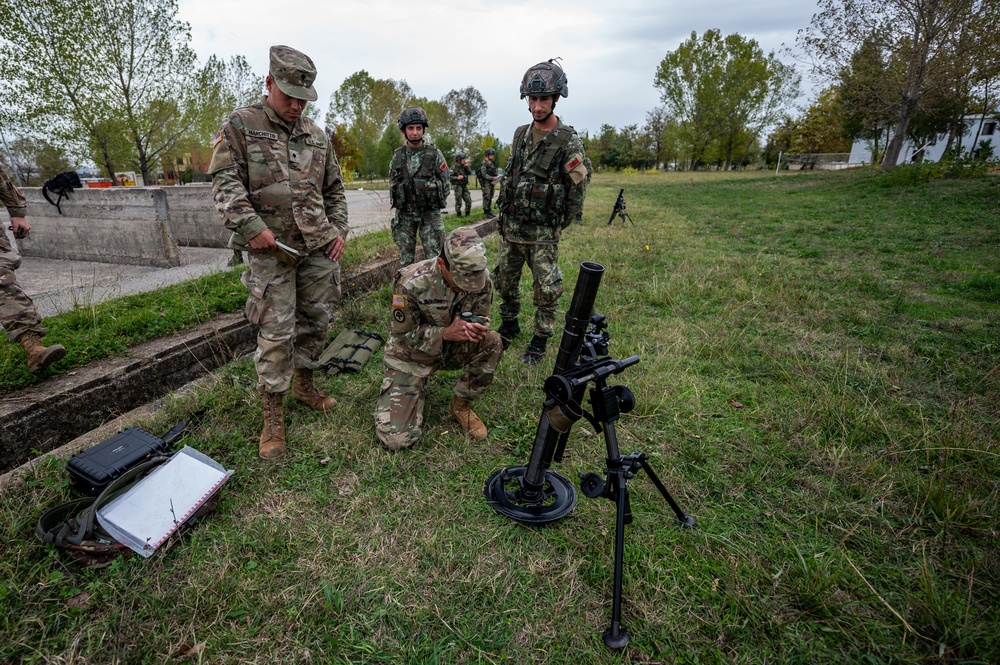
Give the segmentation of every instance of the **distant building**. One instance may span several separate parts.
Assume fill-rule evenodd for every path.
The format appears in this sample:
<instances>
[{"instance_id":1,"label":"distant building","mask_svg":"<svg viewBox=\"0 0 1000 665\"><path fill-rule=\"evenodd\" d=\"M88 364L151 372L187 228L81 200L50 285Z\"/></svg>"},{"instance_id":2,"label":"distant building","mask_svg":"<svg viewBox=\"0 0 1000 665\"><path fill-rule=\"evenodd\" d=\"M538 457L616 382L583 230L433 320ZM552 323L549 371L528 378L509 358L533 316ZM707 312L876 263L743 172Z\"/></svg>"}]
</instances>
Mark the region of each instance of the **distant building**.
<instances>
[{"instance_id":1,"label":"distant building","mask_svg":"<svg viewBox=\"0 0 1000 665\"><path fill-rule=\"evenodd\" d=\"M1000 140L996 139L1000 131L1000 117L991 115L971 115L965 117L963 121L964 132L960 142L964 152L974 151L978 148L981 141L986 141L993 145L994 154L1000 155ZM935 162L940 160L948 144L948 134L943 133L922 145L916 145L909 139L905 139L898 160L899 164L914 161L924 161ZM856 140L852 146L849 162L855 164L872 162L871 142L866 140ZM954 140L953 145L958 146L958 141Z\"/></svg>"}]
</instances>

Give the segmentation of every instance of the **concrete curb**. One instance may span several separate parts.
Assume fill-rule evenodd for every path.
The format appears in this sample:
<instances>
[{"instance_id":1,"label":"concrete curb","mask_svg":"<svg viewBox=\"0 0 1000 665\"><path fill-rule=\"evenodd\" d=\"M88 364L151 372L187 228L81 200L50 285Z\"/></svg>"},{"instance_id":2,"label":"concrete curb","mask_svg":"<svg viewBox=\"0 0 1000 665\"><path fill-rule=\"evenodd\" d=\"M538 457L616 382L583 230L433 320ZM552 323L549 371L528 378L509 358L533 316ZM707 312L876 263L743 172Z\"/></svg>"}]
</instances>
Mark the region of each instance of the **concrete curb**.
<instances>
[{"instance_id":1,"label":"concrete curb","mask_svg":"<svg viewBox=\"0 0 1000 665\"><path fill-rule=\"evenodd\" d=\"M51 452L111 419L150 402L255 349L256 333L240 312L222 316L191 331L172 337L158 339L133 347L127 357L101 360L81 368L71 374L59 376L37 385L15 398L0 399L0 440L5 443L0 449L0 473L9 472L0 477L0 487L10 484L8 477L39 455ZM342 276L344 297L368 292L390 279L398 268L398 256ZM480 221L472 226L483 238L496 231L496 218Z\"/></svg>"}]
</instances>

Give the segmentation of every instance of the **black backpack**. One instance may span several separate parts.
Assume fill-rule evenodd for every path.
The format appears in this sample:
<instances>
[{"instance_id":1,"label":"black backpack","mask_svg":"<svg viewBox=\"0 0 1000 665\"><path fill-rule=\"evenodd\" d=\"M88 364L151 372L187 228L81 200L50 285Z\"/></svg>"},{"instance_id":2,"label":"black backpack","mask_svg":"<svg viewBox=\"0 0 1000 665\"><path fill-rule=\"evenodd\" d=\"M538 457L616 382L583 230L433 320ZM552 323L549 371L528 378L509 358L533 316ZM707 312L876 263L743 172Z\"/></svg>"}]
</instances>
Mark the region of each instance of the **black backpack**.
<instances>
[{"instance_id":1,"label":"black backpack","mask_svg":"<svg viewBox=\"0 0 1000 665\"><path fill-rule=\"evenodd\" d=\"M63 214L60 206L62 198L68 197L73 189L82 187L82 183L76 171L71 171L58 174L44 183L42 189L43 195L49 203L57 207L60 214ZM58 199L54 202L49 196L49 191L57 195Z\"/></svg>"}]
</instances>

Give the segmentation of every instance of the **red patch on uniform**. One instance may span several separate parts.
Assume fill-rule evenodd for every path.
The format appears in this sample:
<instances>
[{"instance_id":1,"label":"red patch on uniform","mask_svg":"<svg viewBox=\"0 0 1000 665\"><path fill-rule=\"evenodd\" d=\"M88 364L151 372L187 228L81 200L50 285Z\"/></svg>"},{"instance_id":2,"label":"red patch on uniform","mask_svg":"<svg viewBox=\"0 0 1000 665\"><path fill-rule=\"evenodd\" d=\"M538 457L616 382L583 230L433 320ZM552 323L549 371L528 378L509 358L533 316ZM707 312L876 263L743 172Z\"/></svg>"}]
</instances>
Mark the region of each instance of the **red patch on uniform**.
<instances>
[{"instance_id":1,"label":"red patch on uniform","mask_svg":"<svg viewBox=\"0 0 1000 665\"><path fill-rule=\"evenodd\" d=\"M571 161L567 163L565 167L567 171L571 171L575 168L581 164L581 159L578 157L574 157Z\"/></svg>"},{"instance_id":2,"label":"red patch on uniform","mask_svg":"<svg viewBox=\"0 0 1000 665\"><path fill-rule=\"evenodd\" d=\"M440 166L440 170L444 171L447 167L447 166L446 162L443 162Z\"/></svg>"}]
</instances>

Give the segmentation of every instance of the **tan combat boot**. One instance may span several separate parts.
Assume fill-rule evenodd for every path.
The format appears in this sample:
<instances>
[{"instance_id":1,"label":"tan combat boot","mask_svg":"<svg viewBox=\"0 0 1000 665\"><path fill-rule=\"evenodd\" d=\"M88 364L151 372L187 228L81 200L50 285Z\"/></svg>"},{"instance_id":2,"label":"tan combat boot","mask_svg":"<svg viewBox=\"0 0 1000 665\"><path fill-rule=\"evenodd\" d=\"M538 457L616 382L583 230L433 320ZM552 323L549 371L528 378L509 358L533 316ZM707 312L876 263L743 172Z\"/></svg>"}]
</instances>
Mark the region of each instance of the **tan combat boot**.
<instances>
[{"instance_id":1,"label":"tan combat boot","mask_svg":"<svg viewBox=\"0 0 1000 665\"><path fill-rule=\"evenodd\" d=\"M285 429L282 404L284 393L262 393L264 416L264 424L259 443L259 456L266 460L279 460L284 456L286 449Z\"/></svg>"},{"instance_id":2,"label":"tan combat boot","mask_svg":"<svg viewBox=\"0 0 1000 665\"><path fill-rule=\"evenodd\" d=\"M63 358L66 354L66 349L62 345L56 344L49 347L44 346L39 335L32 332L26 332L19 337L19 342L27 353L28 367L29 371L34 372L40 371Z\"/></svg>"},{"instance_id":3,"label":"tan combat boot","mask_svg":"<svg viewBox=\"0 0 1000 665\"><path fill-rule=\"evenodd\" d=\"M295 369L293 373L292 393L294 398L314 410L325 412L334 408L337 403L336 399L322 394L315 386L312 369Z\"/></svg>"},{"instance_id":4,"label":"tan combat boot","mask_svg":"<svg viewBox=\"0 0 1000 665\"><path fill-rule=\"evenodd\" d=\"M463 431L469 434L472 439L478 441L485 439L488 433L486 426L471 408L471 403L454 395L449 407L449 412L458 422Z\"/></svg>"}]
</instances>

